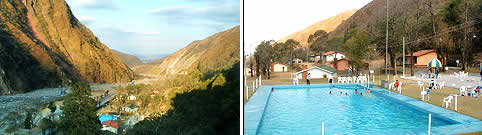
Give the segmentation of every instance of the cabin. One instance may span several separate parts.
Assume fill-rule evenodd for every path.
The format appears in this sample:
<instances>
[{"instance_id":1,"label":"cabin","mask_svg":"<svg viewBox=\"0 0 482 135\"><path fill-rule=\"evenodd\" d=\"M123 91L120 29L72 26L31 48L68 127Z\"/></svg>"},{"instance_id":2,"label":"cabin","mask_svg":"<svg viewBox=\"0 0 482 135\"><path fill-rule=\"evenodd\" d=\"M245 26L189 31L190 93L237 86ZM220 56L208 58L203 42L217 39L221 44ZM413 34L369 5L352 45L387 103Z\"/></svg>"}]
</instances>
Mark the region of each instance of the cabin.
<instances>
[{"instance_id":1,"label":"cabin","mask_svg":"<svg viewBox=\"0 0 482 135\"><path fill-rule=\"evenodd\" d=\"M292 63L296 64L300 64L303 63L303 60L299 59L300 58L296 58L294 59L293 59Z\"/></svg>"},{"instance_id":2,"label":"cabin","mask_svg":"<svg viewBox=\"0 0 482 135\"><path fill-rule=\"evenodd\" d=\"M345 57L345 58L340 59L335 62L335 61L328 62L330 63L328 65L333 68L339 71L343 71L341 72L349 70L352 68L350 64L349 63L349 59Z\"/></svg>"},{"instance_id":3,"label":"cabin","mask_svg":"<svg viewBox=\"0 0 482 135\"><path fill-rule=\"evenodd\" d=\"M288 72L288 65L277 62L273 63L271 65L270 71L273 72Z\"/></svg>"},{"instance_id":4,"label":"cabin","mask_svg":"<svg viewBox=\"0 0 482 135\"><path fill-rule=\"evenodd\" d=\"M324 63L331 62L335 60L335 59L339 60L344 58L346 57L343 53L336 51L331 51L324 53L323 56Z\"/></svg>"},{"instance_id":5,"label":"cabin","mask_svg":"<svg viewBox=\"0 0 482 135\"><path fill-rule=\"evenodd\" d=\"M422 50L415 52L414 53L407 56L406 57L406 62L408 67L412 66L419 67L425 67L428 65L429 61L433 59L437 59L437 55L436 50L432 49L433 50Z\"/></svg>"},{"instance_id":6,"label":"cabin","mask_svg":"<svg viewBox=\"0 0 482 135\"><path fill-rule=\"evenodd\" d=\"M315 79L320 78L330 78L337 77L337 70L327 65L322 65L314 66L310 68L307 68L307 65L303 65L302 68L302 70L295 73L294 74L296 78L301 79L306 79L306 74L310 73L311 78Z\"/></svg>"},{"instance_id":7,"label":"cabin","mask_svg":"<svg viewBox=\"0 0 482 135\"><path fill-rule=\"evenodd\" d=\"M109 131L113 133L117 134L117 130L119 127L119 123L116 121L110 120L106 120L108 121L105 121L101 123L102 125L101 131L102 130Z\"/></svg>"},{"instance_id":8,"label":"cabin","mask_svg":"<svg viewBox=\"0 0 482 135\"><path fill-rule=\"evenodd\" d=\"M311 62L317 62L321 60L321 57L319 53L314 53L310 55L309 54L308 60Z\"/></svg>"}]
</instances>

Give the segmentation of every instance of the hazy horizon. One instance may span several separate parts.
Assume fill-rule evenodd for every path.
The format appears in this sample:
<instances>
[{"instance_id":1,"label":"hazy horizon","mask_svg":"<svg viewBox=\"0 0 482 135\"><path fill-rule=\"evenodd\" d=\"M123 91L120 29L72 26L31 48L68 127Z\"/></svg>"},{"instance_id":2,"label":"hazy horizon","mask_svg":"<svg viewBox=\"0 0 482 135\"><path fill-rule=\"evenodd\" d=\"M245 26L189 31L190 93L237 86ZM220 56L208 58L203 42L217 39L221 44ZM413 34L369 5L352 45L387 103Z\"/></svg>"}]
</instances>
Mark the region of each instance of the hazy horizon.
<instances>
[{"instance_id":1,"label":"hazy horizon","mask_svg":"<svg viewBox=\"0 0 482 135\"><path fill-rule=\"evenodd\" d=\"M254 52L256 46L263 40L274 40L276 41L290 35L291 34L301 30L318 22L346 11L354 9L359 9L373 0L350 0L328 1L309 0L289 1L263 0L265 1L245 1L244 25L245 41L245 53L249 54ZM271 6L267 9L266 5L272 5L275 1L277 6Z\"/></svg>"},{"instance_id":2,"label":"hazy horizon","mask_svg":"<svg viewBox=\"0 0 482 135\"><path fill-rule=\"evenodd\" d=\"M201 40L216 33L232 28L240 24L240 17L239 12L240 4L239 0L214 0L216 1L200 0L195 1L189 0L169 0L163 1L149 0L141 2L125 0L66 0L76 18L80 20L87 27L106 45L110 48L121 52L137 56L146 56L171 54L196 40Z\"/></svg>"}]
</instances>

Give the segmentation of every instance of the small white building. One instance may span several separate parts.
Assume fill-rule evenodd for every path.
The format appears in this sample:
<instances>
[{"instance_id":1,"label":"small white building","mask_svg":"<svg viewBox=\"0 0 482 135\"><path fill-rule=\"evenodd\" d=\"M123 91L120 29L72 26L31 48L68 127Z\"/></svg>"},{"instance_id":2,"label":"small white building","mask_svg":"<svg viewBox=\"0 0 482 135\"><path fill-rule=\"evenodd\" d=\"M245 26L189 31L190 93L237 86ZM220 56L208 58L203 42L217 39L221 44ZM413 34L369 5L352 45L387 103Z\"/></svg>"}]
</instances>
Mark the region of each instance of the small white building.
<instances>
[{"instance_id":1,"label":"small white building","mask_svg":"<svg viewBox=\"0 0 482 135\"><path fill-rule=\"evenodd\" d=\"M345 58L346 56L340 52L336 51L330 51L328 52L323 54L324 63L325 62L329 62L334 61L335 58L339 60Z\"/></svg>"},{"instance_id":2,"label":"small white building","mask_svg":"<svg viewBox=\"0 0 482 135\"><path fill-rule=\"evenodd\" d=\"M295 73L296 78L301 79L306 79L306 74L310 73L310 77L315 79L318 78L332 78L337 77L337 70L329 66L325 65L317 65L319 66L315 66L310 68L303 67L306 69L304 69L300 71Z\"/></svg>"},{"instance_id":3,"label":"small white building","mask_svg":"<svg viewBox=\"0 0 482 135\"><path fill-rule=\"evenodd\" d=\"M298 58L295 59L294 58L292 62L295 64L299 64L303 63L303 60L302 60Z\"/></svg>"},{"instance_id":4,"label":"small white building","mask_svg":"<svg viewBox=\"0 0 482 135\"><path fill-rule=\"evenodd\" d=\"M269 71L274 72L288 72L288 65L276 62L277 63L272 63L271 66L271 70Z\"/></svg>"}]
</instances>

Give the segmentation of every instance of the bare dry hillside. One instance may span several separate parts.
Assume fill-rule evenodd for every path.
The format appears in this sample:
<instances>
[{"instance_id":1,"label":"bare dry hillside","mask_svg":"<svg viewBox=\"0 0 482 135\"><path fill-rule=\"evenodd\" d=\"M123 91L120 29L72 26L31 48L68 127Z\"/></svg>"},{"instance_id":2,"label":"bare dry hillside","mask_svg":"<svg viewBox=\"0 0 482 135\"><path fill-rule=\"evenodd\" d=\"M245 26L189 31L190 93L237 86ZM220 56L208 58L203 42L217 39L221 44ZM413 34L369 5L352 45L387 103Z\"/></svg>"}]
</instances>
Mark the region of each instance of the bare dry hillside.
<instances>
[{"instance_id":1,"label":"bare dry hillside","mask_svg":"<svg viewBox=\"0 0 482 135\"><path fill-rule=\"evenodd\" d=\"M358 11L357 9L353 9L353 10L346 11L337 15L321 21L306 28L302 30L292 34L276 42L280 42L280 43L284 42L289 39L292 39L301 43L299 44L305 47L309 47L307 42L309 35L313 34L314 33L318 30L324 30L327 32L333 31L339 25L344 21L354 14L354 13Z\"/></svg>"},{"instance_id":2,"label":"bare dry hillside","mask_svg":"<svg viewBox=\"0 0 482 135\"><path fill-rule=\"evenodd\" d=\"M152 69L151 73L163 75L175 75L188 73L194 69L196 69L204 73L214 70L225 69L230 68L234 63L239 62L240 38L240 26L235 27L230 29L213 35L205 39L193 42L187 46L164 58L160 64L156 64Z\"/></svg>"}]
</instances>

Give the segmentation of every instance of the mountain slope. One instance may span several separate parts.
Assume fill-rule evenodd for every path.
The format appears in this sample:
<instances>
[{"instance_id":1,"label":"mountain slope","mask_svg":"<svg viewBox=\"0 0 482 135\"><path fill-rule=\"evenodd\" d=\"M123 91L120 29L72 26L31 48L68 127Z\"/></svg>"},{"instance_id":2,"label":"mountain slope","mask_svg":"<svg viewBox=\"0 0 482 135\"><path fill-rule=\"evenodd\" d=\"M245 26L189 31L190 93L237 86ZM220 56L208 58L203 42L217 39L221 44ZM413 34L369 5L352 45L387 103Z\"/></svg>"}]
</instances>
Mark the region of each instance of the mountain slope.
<instances>
[{"instance_id":1,"label":"mountain slope","mask_svg":"<svg viewBox=\"0 0 482 135\"><path fill-rule=\"evenodd\" d=\"M337 36L342 36L345 31L353 27L357 27L363 30L367 29L367 27L375 24L382 21L385 22L386 18L386 4L387 0L374 0L369 3L360 9L350 17L343 22L330 33L330 37ZM417 6L420 6L427 1L419 0L389 0L389 16L394 17L411 15L417 11ZM432 0L432 4L434 8L441 8L445 0Z\"/></svg>"},{"instance_id":2,"label":"mountain slope","mask_svg":"<svg viewBox=\"0 0 482 135\"><path fill-rule=\"evenodd\" d=\"M113 53L117 55L120 59L130 67L131 67L131 68L139 65L143 65L145 63L143 62L138 58L136 56L120 52L116 50L112 50Z\"/></svg>"},{"instance_id":3,"label":"mountain slope","mask_svg":"<svg viewBox=\"0 0 482 135\"><path fill-rule=\"evenodd\" d=\"M305 47L309 47L307 41L309 36L319 30L324 30L327 32L333 31L339 25L344 21L354 14L357 10L358 9L354 9L352 10L346 11L337 15L321 21L306 28L302 30L292 34L278 41L276 41L281 43L287 41L288 39L292 39L301 43L299 44Z\"/></svg>"},{"instance_id":4,"label":"mountain slope","mask_svg":"<svg viewBox=\"0 0 482 135\"><path fill-rule=\"evenodd\" d=\"M213 35L205 39L198 41L193 42L187 46L164 58L160 64L156 65L151 71L157 74L168 75L172 75L188 73L194 69L199 69L202 73L206 73L213 70L230 68L234 63L239 62L240 46L240 26L235 27L230 29Z\"/></svg>"},{"instance_id":5,"label":"mountain slope","mask_svg":"<svg viewBox=\"0 0 482 135\"><path fill-rule=\"evenodd\" d=\"M77 20L64 0L2 0L0 3L0 34L1 42L0 53L2 56L0 63L0 69L4 70L4 73L0 75L0 84L5 84L4 88L0 88L4 94L6 89L21 90L26 90L45 87L57 87L63 81L67 82L71 81L82 80L99 83L108 82L123 82L132 80L135 74L117 56L112 53L110 49L103 44L94 36L92 32ZM12 55L11 51L19 52Z\"/></svg>"}]
</instances>

